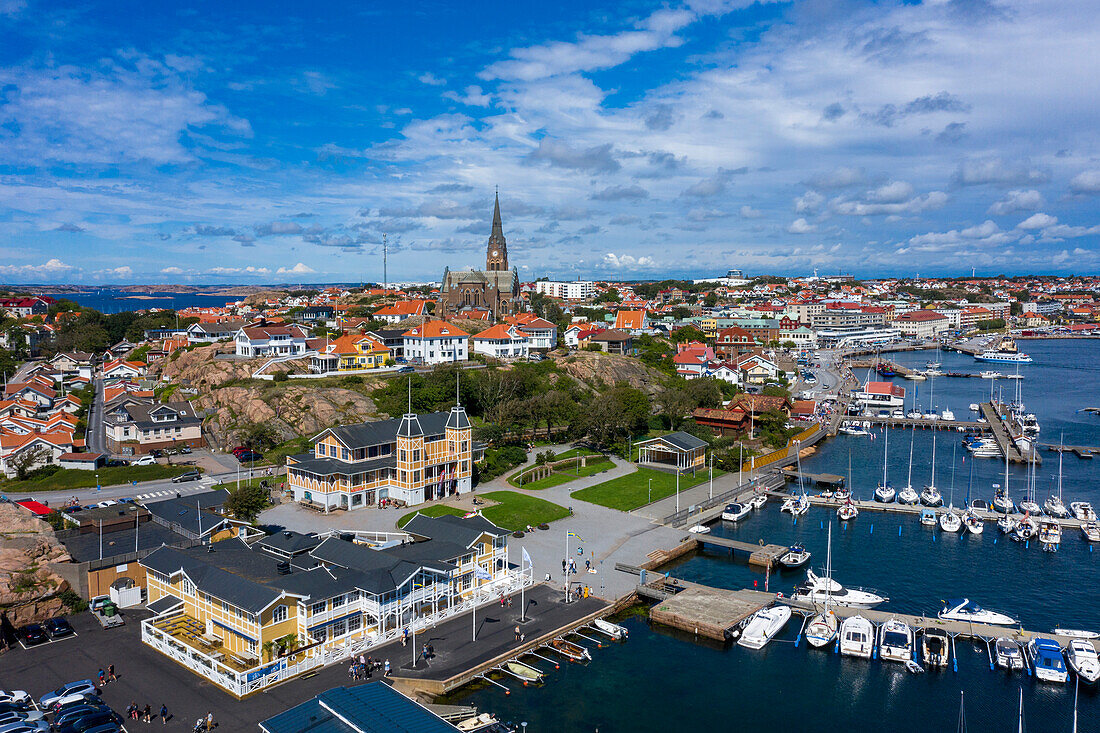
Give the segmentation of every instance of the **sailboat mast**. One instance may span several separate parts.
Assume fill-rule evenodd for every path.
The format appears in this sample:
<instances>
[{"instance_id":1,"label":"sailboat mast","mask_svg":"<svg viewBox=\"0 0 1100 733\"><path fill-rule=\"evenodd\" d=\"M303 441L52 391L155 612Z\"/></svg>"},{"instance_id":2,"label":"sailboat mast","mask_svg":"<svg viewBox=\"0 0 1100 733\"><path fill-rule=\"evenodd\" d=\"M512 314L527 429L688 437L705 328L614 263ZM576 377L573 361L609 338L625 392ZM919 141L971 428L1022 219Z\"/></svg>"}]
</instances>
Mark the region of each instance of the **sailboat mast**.
<instances>
[{"instance_id":1,"label":"sailboat mast","mask_svg":"<svg viewBox=\"0 0 1100 733\"><path fill-rule=\"evenodd\" d=\"M1060 503L1062 499L1062 481L1063 477L1062 468L1062 463L1064 451L1064 434L1060 435L1059 458L1058 481L1058 496Z\"/></svg>"},{"instance_id":2,"label":"sailboat mast","mask_svg":"<svg viewBox=\"0 0 1100 733\"><path fill-rule=\"evenodd\" d=\"M911 436L911 444L910 451L908 472L907 487L911 488L912 484L911 479L912 468L915 437L915 425L914 423Z\"/></svg>"},{"instance_id":3,"label":"sailboat mast","mask_svg":"<svg viewBox=\"0 0 1100 733\"><path fill-rule=\"evenodd\" d=\"M887 424L884 429L884 455L883 478L883 486L885 487L887 483L887 472L888 450L888 443L889 425Z\"/></svg>"},{"instance_id":4,"label":"sailboat mast","mask_svg":"<svg viewBox=\"0 0 1100 733\"><path fill-rule=\"evenodd\" d=\"M931 478L931 488L935 488L935 479L936 457L936 436L934 430L933 439L932 455Z\"/></svg>"}]
</instances>

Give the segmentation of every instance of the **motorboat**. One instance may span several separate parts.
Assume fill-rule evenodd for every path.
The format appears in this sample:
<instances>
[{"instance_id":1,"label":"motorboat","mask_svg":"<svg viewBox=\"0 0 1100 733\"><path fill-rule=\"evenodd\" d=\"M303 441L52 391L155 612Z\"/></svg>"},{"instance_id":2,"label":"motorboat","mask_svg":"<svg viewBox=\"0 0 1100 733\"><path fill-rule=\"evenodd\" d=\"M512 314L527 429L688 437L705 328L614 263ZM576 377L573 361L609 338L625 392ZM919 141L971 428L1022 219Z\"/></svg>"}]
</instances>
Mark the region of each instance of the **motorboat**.
<instances>
[{"instance_id":1,"label":"motorboat","mask_svg":"<svg viewBox=\"0 0 1100 733\"><path fill-rule=\"evenodd\" d=\"M1070 509L1074 517L1080 521L1085 522L1093 522L1097 520L1097 515L1090 503L1084 501L1070 502Z\"/></svg>"},{"instance_id":2,"label":"motorboat","mask_svg":"<svg viewBox=\"0 0 1100 733\"><path fill-rule=\"evenodd\" d=\"M984 379L998 379L1003 378L1003 374L997 371L986 370L980 372L979 376Z\"/></svg>"},{"instance_id":3,"label":"motorboat","mask_svg":"<svg viewBox=\"0 0 1100 733\"><path fill-rule=\"evenodd\" d=\"M910 419L919 419L923 418L923 413L917 409L913 409L906 412L906 417Z\"/></svg>"},{"instance_id":4,"label":"motorboat","mask_svg":"<svg viewBox=\"0 0 1100 733\"><path fill-rule=\"evenodd\" d=\"M748 504L734 503L726 505L720 516L723 521L737 522L745 518L751 512L751 508Z\"/></svg>"},{"instance_id":5,"label":"motorboat","mask_svg":"<svg viewBox=\"0 0 1100 733\"><path fill-rule=\"evenodd\" d=\"M467 733L477 733L491 729L491 727L499 723L498 719L492 713L483 713L460 721L454 725L458 730Z\"/></svg>"},{"instance_id":6,"label":"motorboat","mask_svg":"<svg viewBox=\"0 0 1100 733\"><path fill-rule=\"evenodd\" d=\"M980 412L980 407L978 403L970 403L969 408L970 412Z\"/></svg>"},{"instance_id":7,"label":"motorboat","mask_svg":"<svg viewBox=\"0 0 1100 733\"><path fill-rule=\"evenodd\" d=\"M912 660L914 645L914 633L911 627L902 621L892 617L880 628L879 645L879 658L903 663Z\"/></svg>"},{"instance_id":8,"label":"motorboat","mask_svg":"<svg viewBox=\"0 0 1100 733\"><path fill-rule=\"evenodd\" d=\"M1095 521L1082 524L1081 528L1086 540L1090 542L1100 542L1100 525Z\"/></svg>"},{"instance_id":9,"label":"motorboat","mask_svg":"<svg viewBox=\"0 0 1100 733\"><path fill-rule=\"evenodd\" d=\"M1048 516L1056 518L1067 518L1069 515L1069 511L1058 495L1051 495L1044 503L1043 510Z\"/></svg>"},{"instance_id":10,"label":"motorboat","mask_svg":"<svg viewBox=\"0 0 1100 733\"><path fill-rule=\"evenodd\" d=\"M1096 632L1084 630L1060 628L1053 629L1053 633L1057 635L1083 639L1100 639L1100 632Z\"/></svg>"},{"instance_id":11,"label":"motorboat","mask_svg":"<svg viewBox=\"0 0 1100 733\"><path fill-rule=\"evenodd\" d=\"M1026 515L1018 520L1016 529L1011 536L1013 540L1026 542L1035 538L1038 533L1039 527L1035 519Z\"/></svg>"},{"instance_id":12,"label":"motorboat","mask_svg":"<svg viewBox=\"0 0 1100 733\"><path fill-rule=\"evenodd\" d=\"M763 609L750 616L738 641L738 645L753 649L759 649L766 645L770 640L784 628L791 616L791 610L789 606L779 605Z\"/></svg>"},{"instance_id":13,"label":"motorboat","mask_svg":"<svg viewBox=\"0 0 1100 733\"><path fill-rule=\"evenodd\" d=\"M837 508L837 516L840 521L847 521L855 519L859 513L857 506L849 499L846 503Z\"/></svg>"},{"instance_id":14,"label":"motorboat","mask_svg":"<svg viewBox=\"0 0 1100 733\"><path fill-rule=\"evenodd\" d=\"M624 640L628 637L628 631L626 627L613 623L601 618L593 619L592 625L599 631L615 639Z\"/></svg>"},{"instance_id":15,"label":"motorboat","mask_svg":"<svg viewBox=\"0 0 1100 733\"><path fill-rule=\"evenodd\" d=\"M942 668L947 666L950 650L948 636L946 632L940 629L928 628L922 633L922 651L925 662L928 666L935 668Z\"/></svg>"},{"instance_id":16,"label":"motorboat","mask_svg":"<svg viewBox=\"0 0 1100 733\"><path fill-rule=\"evenodd\" d=\"M838 622L835 612L829 610L817 614L812 617L805 630L805 638L810 645L816 648L824 647L835 638L838 631Z\"/></svg>"},{"instance_id":17,"label":"motorboat","mask_svg":"<svg viewBox=\"0 0 1100 733\"><path fill-rule=\"evenodd\" d=\"M689 533L698 534L708 534L711 532L711 528L709 526L702 524L696 524L689 528L688 531Z\"/></svg>"},{"instance_id":18,"label":"motorboat","mask_svg":"<svg viewBox=\"0 0 1100 733\"><path fill-rule=\"evenodd\" d=\"M884 484L879 484L874 493L874 501L882 503L889 503L894 502L896 495L895 489L888 483Z\"/></svg>"},{"instance_id":19,"label":"motorboat","mask_svg":"<svg viewBox=\"0 0 1100 733\"><path fill-rule=\"evenodd\" d=\"M1032 413L1023 413L1018 417L1018 421L1022 430L1026 435L1035 436L1041 432L1041 428L1037 420L1037 417Z\"/></svg>"},{"instance_id":20,"label":"motorboat","mask_svg":"<svg viewBox=\"0 0 1100 733\"><path fill-rule=\"evenodd\" d=\"M761 491L750 498L747 503L753 510L758 510L763 508L767 502L767 494Z\"/></svg>"},{"instance_id":21,"label":"motorboat","mask_svg":"<svg viewBox=\"0 0 1100 733\"><path fill-rule=\"evenodd\" d=\"M916 505L919 501L919 496L912 486L906 486L897 494L897 503L907 505Z\"/></svg>"},{"instance_id":22,"label":"motorboat","mask_svg":"<svg viewBox=\"0 0 1100 733\"><path fill-rule=\"evenodd\" d=\"M1011 671L1022 670L1024 666L1024 662L1021 650L1019 644L1014 640L1004 637L999 637L994 644L996 663L998 667Z\"/></svg>"},{"instance_id":23,"label":"motorboat","mask_svg":"<svg viewBox=\"0 0 1100 733\"><path fill-rule=\"evenodd\" d=\"M540 682L544 674L536 669L520 662L516 661L510 661L505 664L504 669L513 676L526 682Z\"/></svg>"},{"instance_id":24,"label":"motorboat","mask_svg":"<svg viewBox=\"0 0 1100 733\"><path fill-rule=\"evenodd\" d=\"M842 487L833 492L832 498L833 500L841 503L846 502L851 500L851 490L846 487Z\"/></svg>"},{"instance_id":25,"label":"motorboat","mask_svg":"<svg viewBox=\"0 0 1100 733\"><path fill-rule=\"evenodd\" d=\"M945 408L941 412L941 419L948 421L955 421L955 414L950 410Z\"/></svg>"},{"instance_id":26,"label":"motorboat","mask_svg":"<svg viewBox=\"0 0 1100 733\"><path fill-rule=\"evenodd\" d=\"M840 629L839 651L842 655L870 659L874 644L874 628L871 622L859 614L845 619L841 622Z\"/></svg>"},{"instance_id":27,"label":"motorboat","mask_svg":"<svg viewBox=\"0 0 1100 733\"><path fill-rule=\"evenodd\" d=\"M1038 536L1042 550L1053 552L1059 549L1062 536L1062 530L1060 525L1056 519L1052 518L1044 518L1039 524Z\"/></svg>"},{"instance_id":28,"label":"motorboat","mask_svg":"<svg viewBox=\"0 0 1100 733\"><path fill-rule=\"evenodd\" d=\"M964 514L962 518L963 525L969 534L981 535L984 531L985 525L984 521L973 508L969 508Z\"/></svg>"},{"instance_id":29,"label":"motorboat","mask_svg":"<svg viewBox=\"0 0 1100 733\"><path fill-rule=\"evenodd\" d=\"M967 598L947 600L943 609L937 615L942 620L949 620L1010 626L1018 622L1009 616L1001 613L981 608L978 604L974 603Z\"/></svg>"},{"instance_id":30,"label":"motorboat","mask_svg":"<svg viewBox=\"0 0 1100 733\"><path fill-rule=\"evenodd\" d=\"M1095 684L1100 678L1100 659L1092 643L1083 639L1073 639L1066 648L1066 658L1070 667L1082 681L1088 684Z\"/></svg>"},{"instance_id":31,"label":"motorboat","mask_svg":"<svg viewBox=\"0 0 1100 733\"><path fill-rule=\"evenodd\" d=\"M869 609L880 605L888 600L874 591L857 588L846 588L831 578L818 576L811 570L807 570L807 579L796 588L792 595L793 599L816 604L823 604L827 602L840 606Z\"/></svg>"},{"instance_id":32,"label":"motorboat","mask_svg":"<svg viewBox=\"0 0 1100 733\"><path fill-rule=\"evenodd\" d=\"M960 531L963 523L957 512L950 508L939 516L938 522L942 531L954 533Z\"/></svg>"},{"instance_id":33,"label":"motorboat","mask_svg":"<svg viewBox=\"0 0 1100 733\"><path fill-rule=\"evenodd\" d=\"M934 527L937 523L937 516L934 510L926 508L921 510L921 512L919 520L921 525Z\"/></svg>"},{"instance_id":34,"label":"motorboat","mask_svg":"<svg viewBox=\"0 0 1100 733\"><path fill-rule=\"evenodd\" d=\"M574 661L591 660L591 656L589 652L586 648L574 643L561 639L556 639L550 642L550 646L559 653Z\"/></svg>"},{"instance_id":35,"label":"motorboat","mask_svg":"<svg viewBox=\"0 0 1100 733\"><path fill-rule=\"evenodd\" d=\"M982 438L977 440L971 441L965 444L968 451L976 458L1000 458L1002 454L996 441L991 438Z\"/></svg>"},{"instance_id":36,"label":"motorboat","mask_svg":"<svg viewBox=\"0 0 1100 733\"><path fill-rule=\"evenodd\" d=\"M784 568L793 569L804 566L811 559L811 553L801 544L796 544L789 547L788 551L779 557L779 562Z\"/></svg>"},{"instance_id":37,"label":"motorboat","mask_svg":"<svg viewBox=\"0 0 1100 733\"><path fill-rule=\"evenodd\" d=\"M810 503L808 497L804 494L800 494L786 499L781 506L781 511L790 513L796 516L804 514L810 509ZM723 515L723 519L727 518Z\"/></svg>"},{"instance_id":38,"label":"motorboat","mask_svg":"<svg viewBox=\"0 0 1100 733\"><path fill-rule=\"evenodd\" d=\"M1036 677L1041 681L1055 683L1065 683L1068 679L1068 672L1065 664L1060 645L1054 640L1041 637L1033 637L1028 644L1028 652Z\"/></svg>"}]
</instances>

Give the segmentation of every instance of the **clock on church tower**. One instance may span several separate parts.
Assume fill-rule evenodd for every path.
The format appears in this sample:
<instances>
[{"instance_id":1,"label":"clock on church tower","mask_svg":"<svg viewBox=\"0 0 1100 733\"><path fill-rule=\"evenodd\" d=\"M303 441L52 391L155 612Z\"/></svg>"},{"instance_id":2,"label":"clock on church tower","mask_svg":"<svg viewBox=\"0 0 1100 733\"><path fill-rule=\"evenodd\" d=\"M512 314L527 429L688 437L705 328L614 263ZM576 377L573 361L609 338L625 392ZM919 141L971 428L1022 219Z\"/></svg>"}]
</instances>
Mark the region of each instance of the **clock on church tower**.
<instances>
[{"instance_id":1,"label":"clock on church tower","mask_svg":"<svg viewBox=\"0 0 1100 733\"><path fill-rule=\"evenodd\" d=\"M506 241L503 233L499 202L499 195L496 195L491 233L488 241L487 248L486 271L508 271L508 265Z\"/></svg>"}]
</instances>

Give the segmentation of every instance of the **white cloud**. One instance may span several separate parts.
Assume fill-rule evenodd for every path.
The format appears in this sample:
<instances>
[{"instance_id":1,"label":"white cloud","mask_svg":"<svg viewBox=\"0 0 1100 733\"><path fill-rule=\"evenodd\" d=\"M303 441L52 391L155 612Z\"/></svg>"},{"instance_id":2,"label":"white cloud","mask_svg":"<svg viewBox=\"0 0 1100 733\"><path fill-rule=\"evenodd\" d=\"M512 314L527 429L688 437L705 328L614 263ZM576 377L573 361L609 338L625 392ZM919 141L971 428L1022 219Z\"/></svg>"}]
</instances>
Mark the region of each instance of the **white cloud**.
<instances>
[{"instance_id":1,"label":"white cloud","mask_svg":"<svg viewBox=\"0 0 1100 733\"><path fill-rule=\"evenodd\" d=\"M991 215L1002 216L1022 211L1033 211L1044 204L1044 200L1039 191L1032 189L1027 190L1011 190L1001 199L991 205L987 213Z\"/></svg>"},{"instance_id":2,"label":"white cloud","mask_svg":"<svg viewBox=\"0 0 1100 733\"><path fill-rule=\"evenodd\" d=\"M1007 160L998 155L962 161L956 170L954 181L957 185L966 186L989 184L1006 186L1047 182L1050 178L1049 172L1035 166L1026 160Z\"/></svg>"},{"instance_id":3,"label":"white cloud","mask_svg":"<svg viewBox=\"0 0 1100 733\"><path fill-rule=\"evenodd\" d=\"M612 268L635 269L655 267L656 263L654 259L648 256L643 256L637 257L627 254L622 254L608 253L604 255L603 264Z\"/></svg>"},{"instance_id":4,"label":"white cloud","mask_svg":"<svg viewBox=\"0 0 1100 733\"><path fill-rule=\"evenodd\" d=\"M747 205L743 205L740 209L740 217L747 219L755 219L763 217L764 215L759 209L755 209Z\"/></svg>"},{"instance_id":5,"label":"white cloud","mask_svg":"<svg viewBox=\"0 0 1100 733\"><path fill-rule=\"evenodd\" d=\"M438 77L433 73L429 71L422 74L417 78L421 83L432 86L441 86L446 85L447 81L446 79Z\"/></svg>"},{"instance_id":6,"label":"white cloud","mask_svg":"<svg viewBox=\"0 0 1100 733\"><path fill-rule=\"evenodd\" d=\"M818 212L825 203L826 199L823 195L815 191L810 190L801 196L795 199L795 212L800 213L813 214Z\"/></svg>"},{"instance_id":7,"label":"white cloud","mask_svg":"<svg viewBox=\"0 0 1100 733\"><path fill-rule=\"evenodd\" d=\"M1016 228L1024 230L1038 230L1055 225L1058 221L1057 217L1052 216L1044 213L1039 212L1034 214L1018 224Z\"/></svg>"},{"instance_id":8,"label":"white cloud","mask_svg":"<svg viewBox=\"0 0 1100 733\"><path fill-rule=\"evenodd\" d=\"M303 263L300 262L290 268L279 267L275 274L280 275L302 275L315 273L316 271Z\"/></svg>"},{"instance_id":9,"label":"white cloud","mask_svg":"<svg viewBox=\"0 0 1100 733\"><path fill-rule=\"evenodd\" d=\"M174 266L171 266L160 269L160 274L180 275L184 274L185 271L181 268Z\"/></svg>"},{"instance_id":10,"label":"white cloud","mask_svg":"<svg viewBox=\"0 0 1100 733\"><path fill-rule=\"evenodd\" d=\"M242 267L230 267L219 266L207 269L206 273L216 275L265 275L270 273L269 268L252 266ZM281 267L279 273L285 272Z\"/></svg>"},{"instance_id":11,"label":"white cloud","mask_svg":"<svg viewBox=\"0 0 1100 733\"><path fill-rule=\"evenodd\" d=\"M128 266L118 266L120 267L98 270L94 273L99 276L112 277L117 277L126 279L130 279L133 274L132 268Z\"/></svg>"},{"instance_id":12,"label":"white cloud","mask_svg":"<svg viewBox=\"0 0 1100 733\"><path fill-rule=\"evenodd\" d=\"M867 197L869 200L881 203L900 203L908 200L913 197L915 192L913 186L907 182L903 181L893 181L868 192Z\"/></svg>"},{"instance_id":13,"label":"white cloud","mask_svg":"<svg viewBox=\"0 0 1100 733\"><path fill-rule=\"evenodd\" d=\"M1100 170L1088 170L1077 174L1070 182L1070 190L1075 193L1082 194L1096 194L1100 193Z\"/></svg>"},{"instance_id":14,"label":"white cloud","mask_svg":"<svg viewBox=\"0 0 1100 733\"><path fill-rule=\"evenodd\" d=\"M58 276L72 271L76 269L56 258L52 258L43 264L39 265L0 265L0 274L9 275L18 275L42 277L43 276Z\"/></svg>"},{"instance_id":15,"label":"white cloud","mask_svg":"<svg viewBox=\"0 0 1100 733\"><path fill-rule=\"evenodd\" d=\"M833 202L833 210L839 214L855 216L863 216L917 214L926 211L942 208L948 200L947 194L939 191L935 191L898 203L881 203L837 200Z\"/></svg>"},{"instance_id":16,"label":"white cloud","mask_svg":"<svg viewBox=\"0 0 1100 733\"><path fill-rule=\"evenodd\" d=\"M475 85L470 85L465 88L464 92L461 96L456 92L449 90L443 93L442 97L468 106L487 107L491 104L491 95L483 92L482 87Z\"/></svg>"},{"instance_id":17,"label":"white cloud","mask_svg":"<svg viewBox=\"0 0 1100 733\"><path fill-rule=\"evenodd\" d=\"M803 234L810 233L816 230L816 226L811 224L804 218L798 218L787 227L787 232L794 234Z\"/></svg>"}]
</instances>

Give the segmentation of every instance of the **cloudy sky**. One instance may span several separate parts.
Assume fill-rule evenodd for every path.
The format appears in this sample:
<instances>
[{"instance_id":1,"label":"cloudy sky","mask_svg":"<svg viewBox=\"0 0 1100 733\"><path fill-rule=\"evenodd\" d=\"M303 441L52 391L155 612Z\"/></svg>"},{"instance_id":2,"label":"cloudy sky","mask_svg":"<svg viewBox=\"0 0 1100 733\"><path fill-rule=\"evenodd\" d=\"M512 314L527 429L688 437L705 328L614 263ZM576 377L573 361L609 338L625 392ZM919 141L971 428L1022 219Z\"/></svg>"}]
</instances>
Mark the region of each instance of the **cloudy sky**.
<instances>
[{"instance_id":1,"label":"cloudy sky","mask_svg":"<svg viewBox=\"0 0 1100 733\"><path fill-rule=\"evenodd\" d=\"M444 265L459 268L483 264L494 187L499 187L511 258L523 277L645 278L715 274L734 266L753 273L853 272L857 275L1026 272L1098 272L1100 266L1100 23L1095 0L994 0L747 2L742 0L498 2L179 2L0 0L0 280L8 282L285 282L381 280L381 234L388 234L390 279L438 280Z\"/></svg>"}]
</instances>

